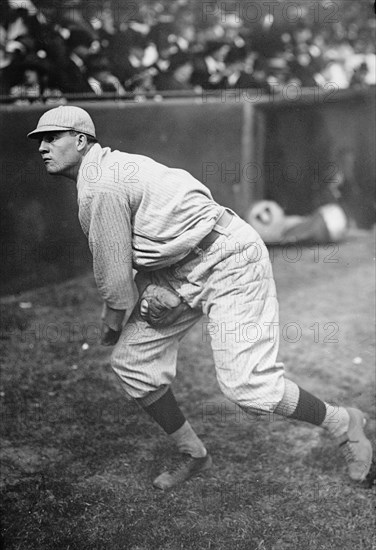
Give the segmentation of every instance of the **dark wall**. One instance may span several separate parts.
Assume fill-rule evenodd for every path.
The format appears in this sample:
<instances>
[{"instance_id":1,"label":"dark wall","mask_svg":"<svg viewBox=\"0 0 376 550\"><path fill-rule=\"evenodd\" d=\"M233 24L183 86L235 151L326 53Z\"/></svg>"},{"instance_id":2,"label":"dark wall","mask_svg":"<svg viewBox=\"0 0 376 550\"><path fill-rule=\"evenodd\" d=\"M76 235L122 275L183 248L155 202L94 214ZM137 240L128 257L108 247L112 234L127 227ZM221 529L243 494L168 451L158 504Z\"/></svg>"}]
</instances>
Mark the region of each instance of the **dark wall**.
<instances>
[{"instance_id":1,"label":"dark wall","mask_svg":"<svg viewBox=\"0 0 376 550\"><path fill-rule=\"evenodd\" d=\"M2 271L0 292L4 294L66 278L88 267L92 261L77 218L76 192L74 183L64 178L51 177L46 172L37 150L37 142L26 139L26 133L35 127L39 118L47 108L3 106L0 110L0 154L2 174L2 184L0 193L1 209L1 255ZM86 103L79 104L90 113L95 121L98 138L103 145L133 153L145 154L167 165L186 169L210 188L216 200L234 209L238 209L240 183L233 174L226 174L220 166L229 167L234 163L240 165L242 152L243 118L241 104L205 103L192 100L166 100L162 103L154 102L132 103L128 102L108 103Z\"/></svg>"},{"instance_id":2,"label":"dark wall","mask_svg":"<svg viewBox=\"0 0 376 550\"><path fill-rule=\"evenodd\" d=\"M313 97L310 102L283 102L276 104L262 106L266 135L264 154L264 178L263 185L266 197L271 198L280 203L289 214L307 214L333 196L337 195L350 216L362 227L370 227L374 222L375 142L375 98L373 89L367 92L338 92L330 97Z\"/></svg>"},{"instance_id":3,"label":"dark wall","mask_svg":"<svg viewBox=\"0 0 376 550\"><path fill-rule=\"evenodd\" d=\"M295 101L264 101L256 102L220 99L204 102L200 99L165 100L161 102L97 102L79 103L94 117L100 142L113 148L146 155L168 165L186 169L210 188L216 200L243 215L254 200L264 197L276 200L291 214L312 212L339 183L348 209L361 227L368 227L373 223L374 211L375 146L374 123L374 89L367 92L339 92L331 101L319 100L314 96ZM58 281L76 274L90 266L91 257L77 219L76 191L74 183L62 178L53 178L46 173L37 151L37 143L26 139L26 133L34 128L45 109L38 106L24 107L0 106L1 214L1 280L0 293L13 293L23 289Z\"/></svg>"}]
</instances>

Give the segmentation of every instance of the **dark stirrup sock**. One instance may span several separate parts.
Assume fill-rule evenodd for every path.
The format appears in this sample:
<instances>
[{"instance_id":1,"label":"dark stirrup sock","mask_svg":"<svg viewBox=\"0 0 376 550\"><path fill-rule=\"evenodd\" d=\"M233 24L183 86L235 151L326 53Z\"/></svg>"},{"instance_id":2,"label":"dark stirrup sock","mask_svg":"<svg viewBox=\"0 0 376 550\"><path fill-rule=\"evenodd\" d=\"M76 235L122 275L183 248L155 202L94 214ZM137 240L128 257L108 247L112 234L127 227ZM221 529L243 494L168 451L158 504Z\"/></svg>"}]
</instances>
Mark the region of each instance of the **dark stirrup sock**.
<instances>
[{"instance_id":1,"label":"dark stirrup sock","mask_svg":"<svg viewBox=\"0 0 376 550\"><path fill-rule=\"evenodd\" d=\"M321 425L325 418L327 410L324 402L300 387L294 382L286 378L285 381L285 387L282 399L275 409L274 412L279 415L298 420L308 422L315 425Z\"/></svg>"},{"instance_id":2,"label":"dark stirrup sock","mask_svg":"<svg viewBox=\"0 0 376 550\"><path fill-rule=\"evenodd\" d=\"M292 419L294 419L307 422L314 425L320 426L324 422L326 415L326 406L324 402L315 396L311 394L303 389L299 387L300 392L299 395L299 400L296 408L292 415L288 416Z\"/></svg>"},{"instance_id":3,"label":"dark stirrup sock","mask_svg":"<svg viewBox=\"0 0 376 550\"><path fill-rule=\"evenodd\" d=\"M186 420L184 415L178 405L170 388L158 399L158 400L149 405L143 407L141 400L137 400L148 414L157 422L168 435L172 434L182 427Z\"/></svg>"},{"instance_id":4,"label":"dark stirrup sock","mask_svg":"<svg viewBox=\"0 0 376 550\"><path fill-rule=\"evenodd\" d=\"M282 399L274 410L275 413L289 418L304 421L321 427L329 431L332 436L338 437L347 432L350 420L347 410L343 406L332 405L325 402L301 388L294 382L286 378L284 394Z\"/></svg>"}]
</instances>

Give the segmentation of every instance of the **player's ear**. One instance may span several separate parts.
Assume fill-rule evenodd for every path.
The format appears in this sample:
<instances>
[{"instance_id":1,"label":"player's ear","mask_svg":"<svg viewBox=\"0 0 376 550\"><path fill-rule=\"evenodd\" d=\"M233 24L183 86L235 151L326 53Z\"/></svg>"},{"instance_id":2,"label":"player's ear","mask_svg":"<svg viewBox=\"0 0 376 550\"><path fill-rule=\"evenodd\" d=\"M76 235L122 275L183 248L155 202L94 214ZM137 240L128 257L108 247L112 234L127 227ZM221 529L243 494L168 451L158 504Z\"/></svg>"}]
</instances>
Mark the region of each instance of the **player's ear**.
<instances>
[{"instance_id":1,"label":"player's ear","mask_svg":"<svg viewBox=\"0 0 376 550\"><path fill-rule=\"evenodd\" d=\"M77 149L79 151L83 151L86 147L88 143L87 137L85 134L81 133L77 135L77 141L76 139Z\"/></svg>"}]
</instances>

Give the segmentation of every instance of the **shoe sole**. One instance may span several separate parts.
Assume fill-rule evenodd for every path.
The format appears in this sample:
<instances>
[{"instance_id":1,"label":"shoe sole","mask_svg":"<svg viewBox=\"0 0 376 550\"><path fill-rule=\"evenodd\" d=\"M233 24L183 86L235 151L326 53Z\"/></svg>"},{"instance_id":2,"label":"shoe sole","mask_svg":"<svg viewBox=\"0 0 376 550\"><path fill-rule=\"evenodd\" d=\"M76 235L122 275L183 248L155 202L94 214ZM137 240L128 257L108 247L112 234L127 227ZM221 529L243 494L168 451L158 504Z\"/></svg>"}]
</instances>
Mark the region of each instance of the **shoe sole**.
<instances>
[{"instance_id":1,"label":"shoe sole","mask_svg":"<svg viewBox=\"0 0 376 550\"><path fill-rule=\"evenodd\" d=\"M347 408L348 413L356 418L361 416L361 422L363 430L363 435L367 442L367 446L369 451L369 466L366 472L361 475L360 477L356 476L355 477L350 475L350 478L354 481L359 482L363 482L366 480L370 473L373 462L373 451L371 443L364 433L364 429L367 423L369 416L358 409L354 408Z\"/></svg>"},{"instance_id":2,"label":"shoe sole","mask_svg":"<svg viewBox=\"0 0 376 550\"><path fill-rule=\"evenodd\" d=\"M164 474L168 475L168 472L164 472L153 481L153 487L162 490L169 490L181 485L192 478L198 476L203 473L204 473L211 468L213 463L211 455L207 455L207 459L203 465L195 471L192 471L190 475L184 480L170 486L161 486L159 480Z\"/></svg>"}]
</instances>

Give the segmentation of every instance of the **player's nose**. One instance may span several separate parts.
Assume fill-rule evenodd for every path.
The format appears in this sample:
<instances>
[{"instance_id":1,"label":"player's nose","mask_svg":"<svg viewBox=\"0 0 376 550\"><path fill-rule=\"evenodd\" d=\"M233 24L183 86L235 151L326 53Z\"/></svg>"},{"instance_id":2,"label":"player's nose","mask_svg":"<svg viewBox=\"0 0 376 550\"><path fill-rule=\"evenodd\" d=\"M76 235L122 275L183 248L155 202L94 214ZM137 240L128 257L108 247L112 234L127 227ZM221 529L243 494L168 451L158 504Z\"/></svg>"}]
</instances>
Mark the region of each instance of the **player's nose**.
<instances>
[{"instance_id":1,"label":"player's nose","mask_svg":"<svg viewBox=\"0 0 376 550\"><path fill-rule=\"evenodd\" d=\"M40 149L38 149L41 154L48 151L48 146L47 142L43 139L40 141L39 148Z\"/></svg>"}]
</instances>

